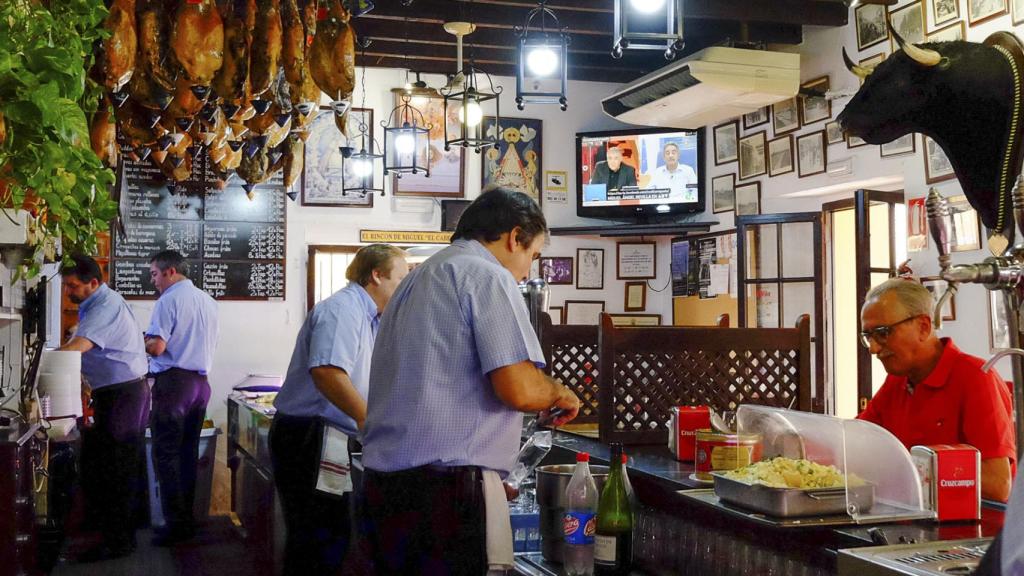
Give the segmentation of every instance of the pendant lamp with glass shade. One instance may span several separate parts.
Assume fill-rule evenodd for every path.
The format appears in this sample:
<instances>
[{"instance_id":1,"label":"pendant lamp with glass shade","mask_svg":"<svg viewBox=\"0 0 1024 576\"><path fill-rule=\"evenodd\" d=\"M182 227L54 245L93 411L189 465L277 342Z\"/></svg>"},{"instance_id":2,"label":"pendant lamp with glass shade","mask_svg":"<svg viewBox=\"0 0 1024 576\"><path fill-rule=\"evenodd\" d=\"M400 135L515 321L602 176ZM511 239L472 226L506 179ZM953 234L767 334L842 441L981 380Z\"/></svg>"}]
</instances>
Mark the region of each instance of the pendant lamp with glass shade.
<instances>
[{"instance_id":1,"label":"pendant lamp with glass shade","mask_svg":"<svg viewBox=\"0 0 1024 576\"><path fill-rule=\"evenodd\" d=\"M559 104L562 110L567 109L567 62L569 38L564 29L560 27L557 17L551 9L546 6L547 0L540 0L537 7L530 11L522 28L515 31L519 34L516 96L515 101L519 110L523 110L526 103ZM539 29L535 20L539 20Z\"/></svg>"},{"instance_id":2,"label":"pendant lamp with glass shade","mask_svg":"<svg viewBox=\"0 0 1024 576\"><path fill-rule=\"evenodd\" d=\"M356 133L352 137L348 137L349 133L346 129L347 146L338 148L342 155L342 170L344 175L342 190L342 195L347 196L351 194L364 198L369 194L377 192L384 196L383 186L378 188L374 184L374 177L377 161L383 158L383 154L375 153L379 149L377 142L372 133L372 127L367 124L364 115L360 114ZM363 53L363 64L361 80L362 102L361 106L365 111L366 89L366 81L365 50L373 41L366 39L358 41ZM351 121L353 117L351 112L345 121ZM351 174L352 178L347 177Z\"/></svg>"},{"instance_id":3,"label":"pendant lamp with glass shade","mask_svg":"<svg viewBox=\"0 0 1024 576\"><path fill-rule=\"evenodd\" d=\"M414 97L415 88L406 81L406 88L398 92L399 103L391 112L386 120L381 122L385 132L384 145L384 175L393 174L399 178L404 174L421 174L427 178L431 174L429 169L431 153L429 142L429 133L433 126L427 122L422 112L411 103ZM409 22L407 16L404 23L405 27L406 61L409 41ZM409 6L403 1L403 6Z\"/></svg>"},{"instance_id":4,"label":"pendant lamp with glass shade","mask_svg":"<svg viewBox=\"0 0 1024 576\"><path fill-rule=\"evenodd\" d=\"M457 50L457 71L445 87L441 88L440 92L444 99L445 118L450 110L455 110L459 119L458 133L450 134L447 121L445 125L445 151L450 150L451 146L472 147L478 154L484 148L497 145L497 134L486 135L483 124L484 106L489 106L493 101L495 126L500 125L500 113L499 96L502 91L502 87L494 85L490 75L474 68L471 57L469 66L463 67L463 37L475 30L475 25L468 22L446 22L444 26L445 31L456 36Z\"/></svg>"},{"instance_id":5,"label":"pendant lamp with glass shade","mask_svg":"<svg viewBox=\"0 0 1024 576\"><path fill-rule=\"evenodd\" d=\"M612 57L621 58L625 50L663 50L666 60L672 60L684 48L683 23L683 0L615 0L614 9L614 42L612 52Z\"/></svg>"}]
</instances>

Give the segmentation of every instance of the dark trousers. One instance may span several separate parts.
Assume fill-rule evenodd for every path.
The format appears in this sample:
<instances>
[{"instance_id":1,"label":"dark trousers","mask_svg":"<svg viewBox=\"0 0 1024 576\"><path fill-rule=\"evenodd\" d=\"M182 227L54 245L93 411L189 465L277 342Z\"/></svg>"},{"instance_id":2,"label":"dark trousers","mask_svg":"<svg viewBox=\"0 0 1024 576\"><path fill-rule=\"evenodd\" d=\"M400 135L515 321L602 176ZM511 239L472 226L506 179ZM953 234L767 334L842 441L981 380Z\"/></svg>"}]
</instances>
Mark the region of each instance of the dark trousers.
<instances>
[{"instance_id":1,"label":"dark trousers","mask_svg":"<svg viewBox=\"0 0 1024 576\"><path fill-rule=\"evenodd\" d=\"M350 493L340 496L315 490L319 470L324 424L320 418L292 417L278 413L272 422L269 437L275 483L281 500L286 529L284 576L300 576L320 574L334 575L344 561L350 542L351 530Z\"/></svg>"},{"instance_id":2,"label":"dark trousers","mask_svg":"<svg viewBox=\"0 0 1024 576\"><path fill-rule=\"evenodd\" d=\"M194 525L194 508L199 440L211 392L207 377L196 372L173 368L156 375L152 392L153 402L151 420L154 466L159 483L162 509L168 529L192 529Z\"/></svg>"},{"instance_id":3,"label":"dark trousers","mask_svg":"<svg viewBox=\"0 0 1024 576\"><path fill-rule=\"evenodd\" d=\"M142 493L144 478L142 474L144 459L144 431L149 414L150 391L145 378L95 389L92 394L94 425L83 435L82 460L92 472L91 481L84 485L90 504L89 509L99 514L98 524L105 542L112 547L127 546L134 543L135 524L132 516Z\"/></svg>"},{"instance_id":4,"label":"dark trousers","mask_svg":"<svg viewBox=\"0 0 1024 576\"><path fill-rule=\"evenodd\" d=\"M425 576L458 575L482 576L487 573L485 506L483 497L481 470L476 467L441 468L421 467L404 471L385 473L365 470L360 510L365 516L360 522L361 536L366 539L377 575L403 575L416 574Z\"/></svg>"}]
</instances>

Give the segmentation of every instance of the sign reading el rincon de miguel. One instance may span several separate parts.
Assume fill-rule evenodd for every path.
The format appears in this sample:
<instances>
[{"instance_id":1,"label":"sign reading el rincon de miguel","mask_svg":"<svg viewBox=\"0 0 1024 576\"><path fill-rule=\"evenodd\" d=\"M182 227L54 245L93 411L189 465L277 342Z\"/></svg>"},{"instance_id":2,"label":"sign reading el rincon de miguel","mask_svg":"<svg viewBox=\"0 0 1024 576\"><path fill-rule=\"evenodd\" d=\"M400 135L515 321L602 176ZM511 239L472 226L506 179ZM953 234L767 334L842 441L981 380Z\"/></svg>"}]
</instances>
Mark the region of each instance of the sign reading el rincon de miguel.
<instances>
[{"instance_id":1,"label":"sign reading el rincon de miguel","mask_svg":"<svg viewBox=\"0 0 1024 576\"><path fill-rule=\"evenodd\" d=\"M360 230L360 242L365 243L396 243L445 244L449 243L453 232L437 231L408 231L386 230Z\"/></svg>"}]
</instances>

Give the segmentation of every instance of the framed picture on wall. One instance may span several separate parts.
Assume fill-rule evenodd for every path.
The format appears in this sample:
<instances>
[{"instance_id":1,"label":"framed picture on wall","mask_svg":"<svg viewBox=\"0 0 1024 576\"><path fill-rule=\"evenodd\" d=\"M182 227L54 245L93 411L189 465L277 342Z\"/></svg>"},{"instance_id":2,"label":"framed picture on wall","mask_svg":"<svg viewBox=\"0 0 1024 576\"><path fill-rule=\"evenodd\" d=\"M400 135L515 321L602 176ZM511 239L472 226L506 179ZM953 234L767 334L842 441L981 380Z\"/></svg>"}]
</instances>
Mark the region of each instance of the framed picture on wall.
<instances>
[{"instance_id":1,"label":"framed picture on wall","mask_svg":"<svg viewBox=\"0 0 1024 576\"><path fill-rule=\"evenodd\" d=\"M949 22L960 19L959 0L929 0L931 9L932 19L933 25L937 28Z\"/></svg>"},{"instance_id":2,"label":"framed picture on wall","mask_svg":"<svg viewBox=\"0 0 1024 576\"><path fill-rule=\"evenodd\" d=\"M776 136L796 130L800 127L800 118L796 97L772 104L772 124L774 133Z\"/></svg>"},{"instance_id":3,"label":"framed picture on wall","mask_svg":"<svg viewBox=\"0 0 1024 576\"><path fill-rule=\"evenodd\" d=\"M889 16L892 26L906 42L915 43L922 43L925 39L925 20L922 0L916 0L899 8L890 11ZM891 51L895 52L900 49L896 44L895 38L891 38Z\"/></svg>"},{"instance_id":4,"label":"framed picture on wall","mask_svg":"<svg viewBox=\"0 0 1024 576\"><path fill-rule=\"evenodd\" d=\"M886 22L886 9L885 5L869 4L861 4L855 8L855 19L858 51L885 41L888 37L888 30Z\"/></svg>"},{"instance_id":5,"label":"framed picture on wall","mask_svg":"<svg viewBox=\"0 0 1024 576\"><path fill-rule=\"evenodd\" d=\"M937 30L927 35L927 42L940 42L964 40L966 36L966 26L964 21L960 20Z\"/></svg>"},{"instance_id":6,"label":"framed picture on wall","mask_svg":"<svg viewBox=\"0 0 1024 576\"><path fill-rule=\"evenodd\" d=\"M372 208L374 194L359 195L354 193L346 194L342 192L344 187L356 188L361 180L352 171L353 162L343 163L339 147L351 145L359 131L359 123L364 122L369 132L374 131L373 110L366 108L353 108L349 110L346 122L346 133L342 134L337 128L332 108L324 105L308 126L308 135L304 148L304 167L301 180L301 204L305 206L348 207Z\"/></svg>"},{"instance_id":7,"label":"framed picture on wall","mask_svg":"<svg viewBox=\"0 0 1024 576\"><path fill-rule=\"evenodd\" d=\"M977 212L970 204L964 194L950 197L948 201L952 217L953 230L952 251L957 252L980 250L982 246L981 241L981 235L980 220Z\"/></svg>"},{"instance_id":8,"label":"framed picture on wall","mask_svg":"<svg viewBox=\"0 0 1024 576\"><path fill-rule=\"evenodd\" d=\"M767 170L766 159L766 131L760 131L755 133L745 136L739 140L739 179L742 180L766 174Z\"/></svg>"},{"instance_id":9,"label":"framed picture on wall","mask_svg":"<svg viewBox=\"0 0 1024 576\"><path fill-rule=\"evenodd\" d=\"M589 290L594 289L598 290L603 289L604 259L604 249L600 249L590 248L591 249L577 248L577 265L576 288Z\"/></svg>"},{"instance_id":10,"label":"framed picture on wall","mask_svg":"<svg viewBox=\"0 0 1024 576\"><path fill-rule=\"evenodd\" d=\"M755 215L761 213L760 203L761 197L760 181L736 186L735 190L736 204L735 215Z\"/></svg>"},{"instance_id":11,"label":"framed picture on wall","mask_svg":"<svg viewBox=\"0 0 1024 576\"><path fill-rule=\"evenodd\" d=\"M915 133L911 133L900 137L890 142L880 145L880 154L882 158L914 153L916 150L915 144L916 140Z\"/></svg>"},{"instance_id":12,"label":"framed picture on wall","mask_svg":"<svg viewBox=\"0 0 1024 576\"><path fill-rule=\"evenodd\" d=\"M553 325L559 325L563 323L563 308L561 307L549 306L548 313L551 319Z\"/></svg>"},{"instance_id":13,"label":"framed picture on wall","mask_svg":"<svg viewBox=\"0 0 1024 576\"><path fill-rule=\"evenodd\" d=\"M947 282L938 276L927 276L920 278L922 285L931 292L936 304L945 292L947 287ZM942 308L942 321L956 321L955 293L945 302Z\"/></svg>"},{"instance_id":14,"label":"framed picture on wall","mask_svg":"<svg viewBox=\"0 0 1024 576\"><path fill-rule=\"evenodd\" d=\"M482 170L481 189L497 186L524 193L541 205L542 200L543 122L538 119L514 118L501 117L499 126L495 126L495 117L485 116L482 121L484 135L497 138L497 146L488 147L480 156Z\"/></svg>"},{"instance_id":15,"label":"framed picture on wall","mask_svg":"<svg viewBox=\"0 0 1024 576\"><path fill-rule=\"evenodd\" d=\"M543 257L539 259L540 263L541 277L550 285L571 285L573 282L573 257Z\"/></svg>"},{"instance_id":16,"label":"framed picture on wall","mask_svg":"<svg viewBox=\"0 0 1024 576\"><path fill-rule=\"evenodd\" d=\"M967 0L967 12L969 25L973 27L980 23L1007 13L1008 11L1007 0Z\"/></svg>"},{"instance_id":17,"label":"framed picture on wall","mask_svg":"<svg viewBox=\"0 0 1024 576\"><path fill-rule=\"evenodd\" d=\"M802 126L826 120L831 117L831 102L825 98L824 94L830 89L830 81L828 76L823 76L803 83L801 88L820 93L822 95L804 96L799 99Z\"/></svg>"},{"instance_id":18,"label":"framed picture on wall","mask_svg":"<svg viewBox=\"0 0 1024 576\"><path fill-rule=\"evenodd\" d=\"M842 143L844 140L844 134L841 125L835 121L831 121L826 124L825 128L826 134L826 140L829 145L833 144Z\"/></svg>"},{"instance_id":19,"label":"framed picture on wall","mask_svg":"<svg viewBox=\"0 0 1024 576\"><path fill-rule=\"evenodd\" d=\"M927 248L928 242L928 234L925 204L925 198L921 197L908 200L907 205L907 252L914 252L921 251Z\"/></svg>"},{"instance_id":20,"label":"framed picture on wall","mask_svg":"<svg viewBox=\"0 0 1024 576\"><path fill-rule=\"evenodd\" d=\"M646 309L646 303L647 281L640 281L638 282L626 282L625 287L624 311L631 312L638 311L642 311Z\"/></svg>"},{"instance_id":21,"label":"framed picture on wall","mask_svg":"<svg viewBox=\"0 0 1024 576\"><path fill-rule=\"evenodd\" d=\"M767 123L769 119L769 107L765 106L753 112L743 115L743 125L744 131Z\"/></svg>"},{"instance_id":22,"label":"framed picture on wall","mask_svg":"<svg viewBox=\"0 0 1024 576\"><path fill-rule=\"evenodd\" d=\"M858 63L859 66L872 69L878 65L886 59L886 53L884 52L879 53L861 60ZM858 78L859 84L863 85L865 78Z\"/></svg>"},{"instance_id":23,"label":"framed picture on wall","mask_svg":"<svg viewBox=\"0 0 1024 576\"><path fill-rule=\"evenodd\" d=\"M604 311L605 303L601 301L565 300L564 305L564 324L571 325L598 325L600 320L600 314Z\"/></svg>"},{"instance_id":24,"label":"framed picture on wall","mask_svg":"<svg viewBox=\"0 0 1024 576\"><path fill-rule=\"evenodd\" d=\"M796 137L796 141L799 178L824 173L826 169L826 163L827 147L825 141L825 132L823 130Z\"/></svg>"},{"instance_id":25,"label":"framed picture on wall","mask_svg":"<svg viewBox=\"0 0 1024 576\"><path fill-rule=\"evenodd\" d=\"M956 176L948 156L937 142L924 134L923 138L924 146L925 178L927 184L931 184L956 178Z\"/></svg>"},{"instance_id":26,"label":"framed picture on wall","mask_svg":"<svg viewBox=\"0 0 1024 576\"><path fill-rule=\"evenodd\" d=\"M735 198L734 194L735 182L735 174L730 173L712 178L712 201L713 213L720 213L734 210L735 206Z\"/></svg>"},{"instance_id":27,"label":"framed picture on wall","mask_svg":"<svg viewBox=\"0 0 1024 576\"><path fill-rule=\"evenodd\" d=\"M656 242L618 242L617 247L616 275L617 279L641 280L654 279L656 275Z\"/></svg>"},{"instance_id":28,"label":"framed picture on wall","mask_svg":"<svg viewBox=\"0 0 1024 576\"><path fill-rule=\"evenodd\" d=\"M1011 0L1011 19L1014 26L1024 23L1024 0Z\"/></svg>"},{"instance_id":29,"label":"framed picture on wall","mask_svg":"<svg viewBox=\"0 0 1024 576\"><path fill-rule=\"evenodd\" d=\"M850 149L859 147L867 145L868 143L859 137L850 135L851 134L847 133L847 148Z\"/></svg>"},{"instance_id":30,"label":"framed picture on wall","mask_svg":"<svg viewBox=\"0 0 1024 576\"><path fill-rule=\"evenodd\" d=\"M459 117L454 111L446 116L442 96L425 96L425 104L416 108L423 114L425 125L431 126L428 136L429 140L429 177L422 174L404 174L399 178L397 174L392 176L392 188L394 196L464 197L464 182L463 177L465 160L462 146L452 146L448 152L444 150L445 121L450 134L460 133ZM395 105L399 105L401 89L395 95ZM419 158L420 165L427 164L427 158Z\"/></svg>"},{"instance_id":31,"label":"framed picture on wall","mask_svg":"<svg viewBox=\"0 0 1024 576\"><path fill-rule=\"evenodd\" d=\"M739 132L738 127L738 122L734 120L714 127L713 132L715 164L720 165L737 160L737 141Z\"/></svg>"},{"instance_id":32,"label":"framed picture on wall","mask_svg":"<svg viewBox=\"0 0 1024 576\"><path fill-rule=\"evenodd\" d=\"M619 327L645 327L662 326L662 321L661 314L633 314L627 313L623 314L617 313L610 313L609 315L614 326Z\"/></svg>"},{"instance_id":33,"label":"framed picture on wall","mask_svg":"<svg viewBox=\"0 0 1024 576\"><path fill-rule=\"evenodd\" d=\"M794 171L793 160L793 139L792 135L788 134L771 140L768 144L769 168L769 175L773 177L788 173Z\"/></svg>"}]
</instances>

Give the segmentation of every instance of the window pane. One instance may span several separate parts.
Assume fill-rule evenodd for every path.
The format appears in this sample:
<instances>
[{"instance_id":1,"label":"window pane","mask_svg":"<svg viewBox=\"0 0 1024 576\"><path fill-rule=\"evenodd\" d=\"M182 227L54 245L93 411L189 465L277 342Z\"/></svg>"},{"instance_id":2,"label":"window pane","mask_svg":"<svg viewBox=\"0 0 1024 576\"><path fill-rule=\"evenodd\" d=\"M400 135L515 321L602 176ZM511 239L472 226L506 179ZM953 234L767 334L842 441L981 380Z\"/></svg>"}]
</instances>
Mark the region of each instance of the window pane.
<instances>
[{"instance_id":1,"label":"window pane","mask_svg":"<svg viewBox=\"0 0 1024 576\"><path fill-rule=\"evenodd\" d=\"M810 222L799 222L781 224L782 236L782 252L783 256L782 271L783 277L791 278L796 277L815 277L814 264L814 245L819 240L814 237L814 224Z\"/></svg>"},{"instance_id":2,"label":"window pane","mask_svg":"<svg viewBox=\"0 0 1024 576\"><path fill-rule=\"evenodd\" d=\"M779 328L779 288L777 284L747 285L748 326L762 328Z\"/></svg>"},{"instance_id":3,"label":"window pane","mask_svg":"<svg viewBox=\"0 0 1024 576\"><path fill-rule=\"evenodd\" d=\"M890 251L891 235L889 217L891 204L879 202L871 205L869 209L870 213L870 263L871 268L888 268L896 266L890 259Z\"/></svg>"},{"instance_id":4,"label":"window pane","mask_svg":"<svg viewBox=\"0 0 1024 576\"><path fill-rule=\"evenodd\" d=\"M810 315L811 329L811 336L815 337L814 331L815 315L815 297L814 284L810 282L788 283L782 285L783 303L783 328L794 328L799 316L805 314Z\"/></svg>"},{"instance_id":5,"label":"window pane","mask_svg":"<svg viewBox=\"0 0 1024 576\"><path fill-rule=\"evenodd\" d=\"M748 227L746 247L748 278L754 279L763 278L778 278L777 224L768 224Z\"/></svg>"}]
</instances>

